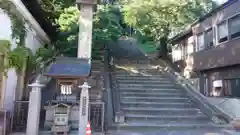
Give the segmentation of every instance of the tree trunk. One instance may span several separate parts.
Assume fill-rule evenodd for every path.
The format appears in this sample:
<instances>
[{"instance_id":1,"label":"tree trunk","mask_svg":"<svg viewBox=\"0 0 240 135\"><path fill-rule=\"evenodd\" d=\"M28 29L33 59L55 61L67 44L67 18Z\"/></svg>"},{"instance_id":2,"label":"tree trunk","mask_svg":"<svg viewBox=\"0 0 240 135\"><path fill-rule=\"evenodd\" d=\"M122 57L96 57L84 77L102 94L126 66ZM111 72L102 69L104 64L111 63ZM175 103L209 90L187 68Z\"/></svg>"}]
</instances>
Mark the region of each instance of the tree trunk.
<instances>
[{"instance_id":1,"label":"tree trunk","mask_svg":"<svg viewBox=\"0 0 240 135\"><path fill-rule=\"evenodd\" d=\"M167 51L168 53L167 44L167 39L169 39L165 36L161 38L160 39L160 44L158 52L158 54L157 58L164 58L162 59L167 58Z\"/></svg>"}]
</instances>

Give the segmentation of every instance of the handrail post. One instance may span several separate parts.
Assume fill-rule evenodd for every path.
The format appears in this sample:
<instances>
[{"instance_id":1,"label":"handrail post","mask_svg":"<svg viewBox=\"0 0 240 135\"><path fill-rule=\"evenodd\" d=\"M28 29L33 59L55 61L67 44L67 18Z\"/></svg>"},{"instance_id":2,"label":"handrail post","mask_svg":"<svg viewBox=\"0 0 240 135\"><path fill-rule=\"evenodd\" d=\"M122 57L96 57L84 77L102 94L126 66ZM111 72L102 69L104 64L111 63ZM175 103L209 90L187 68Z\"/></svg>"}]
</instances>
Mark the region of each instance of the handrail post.
<instances>
[{"instance_id":1,"label":"handrail post","mask_svg":"<svg viewBox=\"0 0 240 135\"><path fill-rule=\"evenodd\" d=\"M106 115L105 113L106 125L107 127L105 128L108 128L108 126L113 124L113 110L112 95L110 83L111 79L110 81L109 63L109 53L107 48L105 48L104 59L104 87L105 91L104 98L106 105L105 103L106 107L105 106L106 110Z\"/></svg>"},{"instance_id":2,"label":"handrail post","mask_svg":"<svg viewBox=\"0 0 240 135\"><path fill-rule=\"evenodd\" d=\"M41 102L41 88L45 86L41 84L37 81L34 83L29 85L29 87L32 87L32 91L30 93L29 105L28 110L27 124L26 135L38 135L39 129L40 112Z\"/></svg>"}]
</instances>

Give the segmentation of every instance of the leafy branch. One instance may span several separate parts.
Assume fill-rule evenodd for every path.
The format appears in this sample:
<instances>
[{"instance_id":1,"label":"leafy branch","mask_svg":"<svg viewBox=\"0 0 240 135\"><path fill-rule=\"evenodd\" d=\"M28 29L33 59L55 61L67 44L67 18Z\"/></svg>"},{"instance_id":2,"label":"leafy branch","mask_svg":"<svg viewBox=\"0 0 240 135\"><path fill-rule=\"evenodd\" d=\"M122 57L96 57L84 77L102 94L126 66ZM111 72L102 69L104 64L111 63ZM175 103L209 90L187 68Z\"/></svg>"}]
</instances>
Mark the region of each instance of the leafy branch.
<instances>
[{"instance_id":1,"label":"leafy branch","mask_svg":"<svg viewBox=\"0 0 240 135\"><path fill-rule=\"evenodd\" d=\"M3 69L0 69L4 72L8 71L8 69L13 68L19 71L23 68L24 64L28 58L33 56L33 55L30 49L25 47L26 46L20 46L12 50L11 49L11 45L10 41L6 40L0 40L0 53L2 54L6 61L4 62Z\"/></svg>"},{"instance_id":2,"label":"leafy branch","mask_svg":"<svg viewBox=\"0 0 240 135\"><path fill-rule=\"evenodd\" d=\"M15 41L18 46L24 46L25 41L26 31L25 22L26 22L19 14L16 10L17 9L13 3L9 0L1 0L0 3L0 9L2 9L4 13L6 13L9 17L11 21L12 37Z\"/></svg>"}]
</instances>

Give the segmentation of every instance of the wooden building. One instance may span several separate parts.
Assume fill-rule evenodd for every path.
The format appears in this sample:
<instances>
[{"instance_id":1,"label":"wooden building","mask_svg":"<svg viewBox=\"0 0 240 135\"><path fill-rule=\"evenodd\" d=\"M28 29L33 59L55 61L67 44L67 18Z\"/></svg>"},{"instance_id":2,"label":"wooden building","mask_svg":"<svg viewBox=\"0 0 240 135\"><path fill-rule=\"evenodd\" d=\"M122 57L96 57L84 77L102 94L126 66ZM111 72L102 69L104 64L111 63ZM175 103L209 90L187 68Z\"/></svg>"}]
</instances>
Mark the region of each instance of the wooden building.
<instances>
[{"instance_id":1,"label":"wooden building","mask_svg":"<svg viewBox=\"0 0 240 135\"><path fill-rule=\"evenodd\" d=\"M191 63L193 71L197 73L198 77L200 80L200 89L203 94L207 96L221 96L240 97L240 49L239 45L240 41L240 7L240 0L230 0L225 3L199 19L195 23L191 25L191 29L185 32L181 33L172 39L172 41L175 45L180 44L180 41L186 41L189 34L194 38L193 47L193 52L189 56ZM186 61L185 53L181 53L181 59ZM183 52L187 52L183 48L179 49Z\"/></svg>"}]
</instances>

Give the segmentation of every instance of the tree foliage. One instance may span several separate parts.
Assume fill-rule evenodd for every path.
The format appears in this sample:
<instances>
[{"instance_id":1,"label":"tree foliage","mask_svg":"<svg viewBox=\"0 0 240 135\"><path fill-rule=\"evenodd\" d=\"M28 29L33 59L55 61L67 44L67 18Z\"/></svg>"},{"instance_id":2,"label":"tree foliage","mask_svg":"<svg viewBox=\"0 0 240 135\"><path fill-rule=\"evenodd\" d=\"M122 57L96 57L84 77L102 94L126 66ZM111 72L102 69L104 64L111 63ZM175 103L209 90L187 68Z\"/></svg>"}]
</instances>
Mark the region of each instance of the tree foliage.
<instances>
[{"instance_id":1,"label":"tree foliage","mask_svg":"<svg viewBox=\"0 0 240 135\"><path fill-rule=\"evenodd\" d=\"M112 5L98 5L96 12L94 14L93 27L92 46L93 52L93 57L97 57L94 55L98 55L94 52L100 50L98 49L102 49L109 41L116 41L122 34L122 28L120 24L119 18L117 14L116 7ZM60 27L60 32L61 30L58 40L55 45L57 50L62 54L66 56L75 56L75 58L77 54L78 36L78 30L79 32L78 21L79 15L80 13L76 7L70 6L72 7L65 8L64 10L59 17L57 21L57 23Z\"/></svg>"},{"instance_id":2,"label":"tree foliage","mask_svg":"<svg viewBox=\"0 0 240 135\"><path fill-rule=\"evenodd\" d=\"M98 6L97 10L95 14L93 28L94 26L93 33L93 42L97 44L104 44L108 42L109 41L116 41L123 33L122 34L123 30L122 27L120 23L120 20L117 7L113 5L98 5Z\"/></svg>"},{"instance_id":3,"label":"tree foliage","mask_svg":"<svg viewBox=\"0 0 240 135\"><path fill-rule=\"evenodd\" d=\"M47 19L49 19L54 25L58 25L56 21L56 19L58 19L60 15L64 12L65 9L71 6L74 6L75 4L75 0L42 0L40 1L39 2L39 3L41 7L42 10L46 13L47 17Z\"/></svg>"},{"instance_id":4,"label":"tree foliage","mask_svg":"<svg viewBox=\"0 0 240 135\"><path fill-rule=\"evenodd\" d=\"M22 68L27 64L32 68L35 63L34 56L32 52L29 48L25 47L26 27L26 22L16 9L17 9L13 3L9 0L1 0L0 3L0 10L4 12L9 17L11 21L12 39L16 45L16 48L12 49L11 42L8 40L4 39L0 39L0 52L6 59L4 64L2 67L1 71L7 72L6 71L11 68L15 68L17 71L21 71Z\"/></svg>"},{"instance_id":5,"label":"tree foliage","mask_svg":"<svg viewBox=\"0 0 240 135\"><path fill-rule=\"evenodd\" d=\"M7 40L1 39L0 42L0 53L4 54L4 55L7 60L4 66L4 70L8 70L10 68L14 68L19 71L27 64L28 69L30 72L34 71L39 72L47 65L51 63L57 56L64 55L62 56L76 57L77 53L78 37L79 26L78 25L78 20L80 12L74 3L76 1L54 0L44 0L40 1L40 5L45 12L50 14L45 18L52 21L53 25L59 26L59 34L55 36L57 40L49 44L44 45L38 49L36 54L34 56L30 49L25 46L25 40L26 32L25 28L26 22L21 15L18 14L17 10L11 10L17 8L12 8L13 4L8 0L0 1L1 6L0 7L2 10L8 14L12 21L12 25L13 41L17 41L17 46L15 49L11 49L11 42ZM122 29L119 18L119 13L118 9L113 5L106 5L99 5L94 15L93 28L93 41L92 45L93 51L93 58L98 57L96 52L100 50L110 41L114 41L118 39L122 34Z\"/></svg>"},{"instance_id":6,"label":"tree foliage","mask_svg":"<svg viewBox=\"0 0 240 135\"><path fill-rule=\"evenodd\" d=\"M205 14L211 10L216 4L210 0L122 0L122 12L124 15L125 22L132 26L139 32L144 36L151 38L156 41L158 41L161 45L162 53L166 53L166 43L167 39L172 32L177 31L184 29L195 20L199 17Z\"/></svg>"},{"instance_id":7,"label":"tree foliage","mask_svg":"<svg viewBox=\"0 0 240 135\"><path fill-rule=\"evenodd\" d=\"M19 46L14 49L11 49L11 45L10 41L6 40L0 40L0 53L4 56L6 61L5 62L2 66L2 67L1 71L4 72L8 71L8 69L13 68L17 70L15 71L21 71L21 70L24 66L25 65L27 60L32 60L30 61L29 62L29 67L32 67L33 64L35 64L35 59L33 60L34 55L33 55L32 51L28 48L24 46Z\"/></svg>"},{"instance_id":8,"label":"tree foliage","mask_svg":"<svg viewBox=\"0 0 240 135\"><path fill-rule=\"evenodd\" d=\"M93 50L91 55L95 58L98 54L96 53L111 41L115 41L124 34L123 29L123 22L132 27L146 40L151 40L159 42L166 50L166 41L170 34L174 31L183 29L200 16L210 11L215 4L210 0L120 0L120 5L113 4L109 5L107 4L99 4L95 13L94 14L92 46ZM13 38L20 44L14 50L10 50L9 43L3 39L1 42L1 47L4 51L5 55L9 58L8 67L13 67L20 68L21 64L16 62L22 62L27 58L28 63L34 63L32 67L35 71L37 67L42 67L53 61L55 57L61 55L73 57L77 56L78 34L79 29L78 25L79 11L75 5L75 0L41 0L39 3L41 7L46 14L45 19L50 20L54 26L55 25L59 27L58 34L55 41L38 49L36 55L33 55L29 49L24 46L25 34L25 22L19 15L12 12L14 10L9 10L9 3L0 1L1 9L7 12L12 21ZM121 13L124 17L124 20L121 20ZM20 55L25 57L18 58ZM10 1L6 0L2 0L5 1Z\"/></svg>"},{"instance_id":9,"label":"tree foliage","mask_svg":"<svg viewBox=\"0 0 240 135\"><path fill-rule=\"evenodd\" d=\"M18 46L23 46L25 41L26 31L25 25L25 21L22 17L16 10L17 9L15 5L9 0L0 0L0 10L1 10L8 15L11 21L12 37L15 41Z\"/></svg>"}]
</instances>

